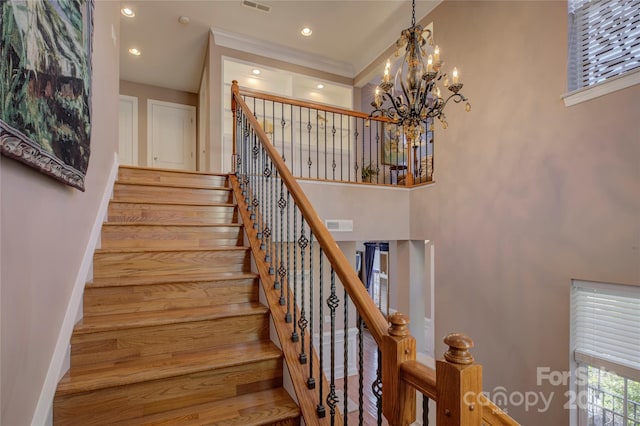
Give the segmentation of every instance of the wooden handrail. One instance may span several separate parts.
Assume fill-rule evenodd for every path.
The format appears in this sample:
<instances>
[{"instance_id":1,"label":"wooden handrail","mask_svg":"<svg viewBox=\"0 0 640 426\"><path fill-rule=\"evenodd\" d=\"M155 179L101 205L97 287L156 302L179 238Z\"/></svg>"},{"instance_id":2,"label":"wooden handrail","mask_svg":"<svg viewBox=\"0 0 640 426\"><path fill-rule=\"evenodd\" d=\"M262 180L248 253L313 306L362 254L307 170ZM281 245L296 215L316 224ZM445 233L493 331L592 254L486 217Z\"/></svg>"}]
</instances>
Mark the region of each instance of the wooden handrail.
<instances>
[{"instance_id":1,"label":"wooden handrail","mask_svg":"<svg viewBox=\"0 0 640 426\"><path fill-rule=\"evenodd\" d=\"M239 94L244 95L277 103L282 103L305 108L320 110L333 113L346 115L358 118L368 119L381 122L394 122L390 119L385 117L372 117L365 113L345 109L327 105L312 102L296 100L245 88L240 89L238 85Z\"/></svg>"},{"instance_id":2,"label":"wooden handrail","mask_svg":"<svg viewBox=\"0 0 640 426\"><path fill-rule=\"evenodd\" d=\"M435 401L437 400L436 380L436 371L415 360L403 362L400 367L400 378L412 386L417 390L431 399Z\"/></svg>"},{"instance_id":3,"label":"wooden handrail","mask_svg":"<svg viewBox=\"0 0 640 426\"><path fill-rule=\"evenodd\" d=\"M479 398L480 404L484 407L483 409L482 424L485 426L520 426L520 424L507 415L503 410L498 407L490 400L483 395L480 395Z\"/></svg>"},{"instance_id":4,"label":"wooden handrail","mask_svg":"<svg viewBox=\"0 0 640 426\"><path fill-rule=\"evenodd\" d=\"M277 170L281 179L284 183L313 233L354 304L360 316L367 326L378 346L382 345L383 336L387 334L387 322L374 303L350 263L342 252L326 227L319 217L296 180L292 175L277 151L269 141L269 138L240 95L237 81L233 80L232 89L233 96L240 107L246 111L245 115L257 136L261 139L264 148Z\"/></svg>"}]
</instances>

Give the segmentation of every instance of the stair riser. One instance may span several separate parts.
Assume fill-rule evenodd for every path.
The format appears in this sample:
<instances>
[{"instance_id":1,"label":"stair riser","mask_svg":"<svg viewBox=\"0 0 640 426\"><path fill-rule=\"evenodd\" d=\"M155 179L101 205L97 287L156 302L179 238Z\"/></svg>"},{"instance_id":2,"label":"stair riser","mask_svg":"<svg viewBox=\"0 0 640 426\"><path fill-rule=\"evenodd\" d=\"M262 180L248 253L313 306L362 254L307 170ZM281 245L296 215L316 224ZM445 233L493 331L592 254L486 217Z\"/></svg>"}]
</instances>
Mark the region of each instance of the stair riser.
<instances>
[{"instance_id":1,"label":"stair riser","mask_svg":"<svg viewBox=\"0 0 640 426\"><path fill-rule=\"evenodd\" d=\"M83 311L85 316L152 311L167 309L192 308L201 306L220 305L253 302L258 302L258 288L256 279L203 282L194 282L116 287L89 287L85 289Z\"/></svg>"},{"instance_id":2,"label":"stair riser","mask_svg":"<svg viewBox=\"0 0 640 426\"><path fill-rule=\"evenodd\" d=\"M61 426L66 425L74 426L79 425L87 426L113 424L120 421L169 410L218 400L261 390L282 386L282 359L272 359L254 363L165 379L157 380L73 395L59 396L54 400L54 424Z\"/></svg>"},{"instance_id":3,"label":"stair riser","mask_svg":"<svg viewBox=\"0 0 640 426\"><path fill-rule=\"evenodd\" d=\"M236 207L232 206L201 206L179 205L151 204L125 203L115 203L111 202L109 207L108 214L108 220L111 222L124 222L141 224L146 223L156 223L179 224L185 223L206 224L214 224L237 223L238 219Z\"/></svg>"},{"instance_id":4,"label":"stair riser","mask_svg":"<svg viewBox=\"0 0 640 426\"><path fill-rule=\"evenodd\" d=\"M231 203L233 200L232 191L225 189L200 189L180 188L162 187L116 183L114 186L114 193L113 200L124 202L151 202L174 203Z\"/></svg>"},{"instance_id":5,"label":"stair riser","mask_svg":"<svg viewBox=\"0 0 640 426\"><path fill-rule=\"evenodd\" d=\"M202 226L141 226L137 225L129 226L125 225L121 226L116 225L112 226L103 226L102 233L102 248L141 248L168 249L211 248L229 246L237 246L242 244L242 237L241 228L237 226L206 227Z\"/></svg>"},{"instance_id":6,"label":"stair riser","mask_svg":"<svg viewBox=\"0 0 640 426\"><path fill-rule=\"evenodd\" d=\"M221 176L203 175L184 173L165 171L151 171L138 169L120 168L118 176L118 183L125 183L150 184L167 184L171 185L224 187L228 186L228 180L226 176Z\"/></svg>"},{"instance_id":7,"label":"stair riser","mask_svg":"<svg viewBox=\"0 0 640 426\"><path fill-rule=\"evenodd\" d=\"M149 277L165 275L179 275L250 271L250 254L248 250L217 250L215 251L193 251L159 252L109 253L95 253L94 258L94 278L111 278L127 276L134 277Z\"/></svg>"},{"instance_id":8,"label":"stair riser","mask_svg":"<svg viewBox=\"0 0 640 426\"><path fill-rule=\"evenodd\" d=\"M195 350L214 347L221 344L234 344L268 339L269 326L267 314L259 314L237 317L216 319L205 321L192 322L100 332L85 334L73 334L71 342L71 363L73 367L101 362L114 362L137 359L142 357L166 353Z\"/></svg>"}]
</instances>

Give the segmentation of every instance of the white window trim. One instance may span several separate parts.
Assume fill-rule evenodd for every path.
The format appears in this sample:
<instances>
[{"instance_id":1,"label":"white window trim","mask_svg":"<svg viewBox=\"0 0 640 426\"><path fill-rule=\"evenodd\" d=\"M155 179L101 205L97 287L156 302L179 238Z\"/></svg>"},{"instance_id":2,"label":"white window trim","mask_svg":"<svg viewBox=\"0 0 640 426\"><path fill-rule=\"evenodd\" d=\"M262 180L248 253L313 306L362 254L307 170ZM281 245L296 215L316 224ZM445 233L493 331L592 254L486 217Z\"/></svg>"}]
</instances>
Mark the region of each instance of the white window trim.
<instances>
[{"instance_id":1,"label":"white window trim","mask_svg":"<svg viewBox=\"0 0 640 426\"><path fill-rule=\"evenodd\" d=\"M604 81L587 87L581 88L566 94L562 95L566 108L575 105L627 88L640 84L640 69L635 69L614 77L611 77Z\"/></svg>"}]
</instances>

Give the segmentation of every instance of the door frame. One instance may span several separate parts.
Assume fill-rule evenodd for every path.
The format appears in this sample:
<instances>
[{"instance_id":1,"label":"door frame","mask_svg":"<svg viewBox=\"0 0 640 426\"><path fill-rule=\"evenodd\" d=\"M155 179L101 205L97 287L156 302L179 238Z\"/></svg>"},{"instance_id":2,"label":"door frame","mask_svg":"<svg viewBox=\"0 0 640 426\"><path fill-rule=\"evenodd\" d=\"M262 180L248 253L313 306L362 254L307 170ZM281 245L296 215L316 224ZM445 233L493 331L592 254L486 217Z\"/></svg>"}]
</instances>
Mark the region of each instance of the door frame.
<instances>
[{"instance_id":1,"label":"door frame","mask_svg":"<svg viewBox=\"0 0 640 426\"><path fill-rule=\"evenodd\" d=\"M139 132L138 128L139 112L138 97L126 95L119 95L119 102L124 102L132 104L132 143L133 165L138 166L139 164L139 156L138 152L139 146ZM120 145L120 140L118 142Z\"/></svg>"}]
</instances>

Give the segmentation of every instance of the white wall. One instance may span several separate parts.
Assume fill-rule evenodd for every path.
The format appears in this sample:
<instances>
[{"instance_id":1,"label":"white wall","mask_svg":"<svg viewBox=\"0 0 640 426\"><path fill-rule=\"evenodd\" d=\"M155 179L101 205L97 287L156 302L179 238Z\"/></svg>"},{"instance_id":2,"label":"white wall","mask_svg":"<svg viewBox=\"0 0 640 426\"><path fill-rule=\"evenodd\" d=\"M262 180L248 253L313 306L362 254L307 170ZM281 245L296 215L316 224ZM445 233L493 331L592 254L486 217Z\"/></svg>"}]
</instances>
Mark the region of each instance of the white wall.
<instances>
[{"instance_id":1,"label":"white wall","mask_svg":"<svg viewBox=\"0 0 640 426\"><path fill-rule=\"evenodd\" d=\"M112 39L112 30L119 35L119 3L99 1L95 2L92 111L93 122L90 160L84 193L63 185L34 170L5 157L0 158L1 224L1 333L1 424L11 426L30 424L40 395L75 280L118 145L118 41Z\"/></svg>"}]
</instances>

